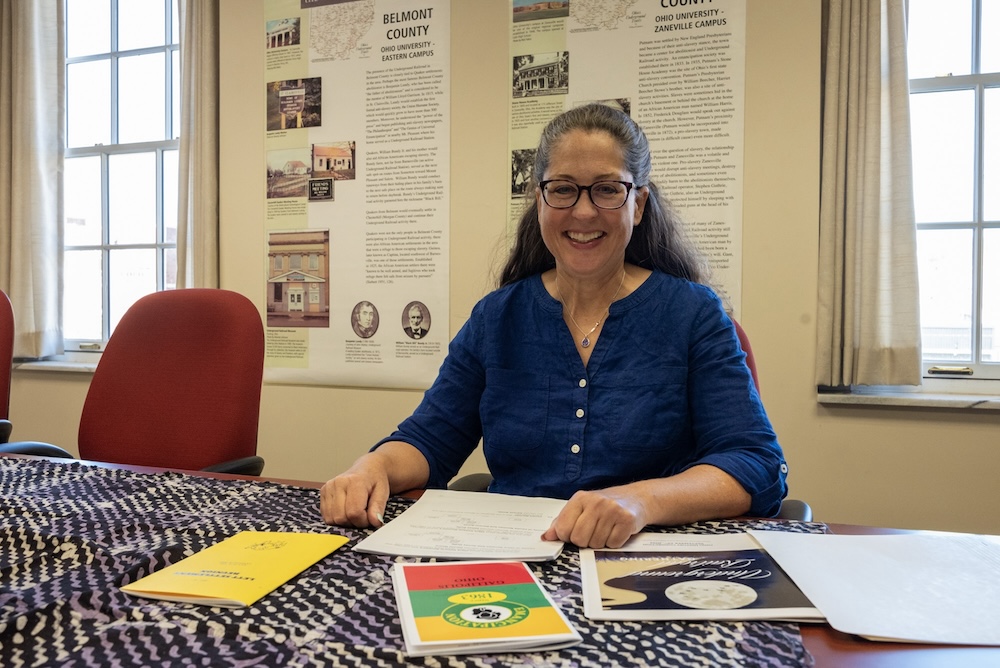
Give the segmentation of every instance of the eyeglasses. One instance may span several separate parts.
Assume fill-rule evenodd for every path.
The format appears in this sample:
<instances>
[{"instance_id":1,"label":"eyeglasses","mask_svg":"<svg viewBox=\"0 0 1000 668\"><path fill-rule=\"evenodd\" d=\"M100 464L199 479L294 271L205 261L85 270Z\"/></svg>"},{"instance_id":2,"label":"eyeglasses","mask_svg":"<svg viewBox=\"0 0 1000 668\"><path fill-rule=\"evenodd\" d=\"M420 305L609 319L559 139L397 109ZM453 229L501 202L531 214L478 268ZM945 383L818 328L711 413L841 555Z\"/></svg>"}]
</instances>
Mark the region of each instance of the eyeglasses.
<instances>
[{"instance_id":1,"label":"eyeglasses","mask_svg":"<svg viewBox=\"0 0 1000 668\"><path fill-rule=\"evenodd\" d=\"M588 186L584 186L565 180L544 180L539 183L543 199L548 206L559 209L571 208L576 204L580 197L582 191L587 191L594 206L603 209L619 209L626 203L630 190L634 187L634 183L622 181L598 181Z\"/></svg>"}]
</instances>

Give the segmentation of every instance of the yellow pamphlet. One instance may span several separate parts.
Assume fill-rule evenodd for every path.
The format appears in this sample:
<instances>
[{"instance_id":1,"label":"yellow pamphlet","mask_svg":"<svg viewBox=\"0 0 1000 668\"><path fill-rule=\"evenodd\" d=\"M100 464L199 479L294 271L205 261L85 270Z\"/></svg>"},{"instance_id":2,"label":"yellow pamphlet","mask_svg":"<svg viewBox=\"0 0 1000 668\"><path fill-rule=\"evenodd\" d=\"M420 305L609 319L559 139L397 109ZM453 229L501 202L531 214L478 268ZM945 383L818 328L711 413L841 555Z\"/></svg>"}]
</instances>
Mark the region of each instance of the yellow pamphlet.
<instances>
[{"instance_id":1,"label":"yellow pamphlet","mask_svg":"<svg viewBox=\"0 0 1000 668\"><path fill-rule=\"evenodd\" d=\"M331 534L243 531L178 562L122 587L122 591L135 596L155 599L234 608L248 606L346 543L347 537Z\"/></svg>"}]
</instances>

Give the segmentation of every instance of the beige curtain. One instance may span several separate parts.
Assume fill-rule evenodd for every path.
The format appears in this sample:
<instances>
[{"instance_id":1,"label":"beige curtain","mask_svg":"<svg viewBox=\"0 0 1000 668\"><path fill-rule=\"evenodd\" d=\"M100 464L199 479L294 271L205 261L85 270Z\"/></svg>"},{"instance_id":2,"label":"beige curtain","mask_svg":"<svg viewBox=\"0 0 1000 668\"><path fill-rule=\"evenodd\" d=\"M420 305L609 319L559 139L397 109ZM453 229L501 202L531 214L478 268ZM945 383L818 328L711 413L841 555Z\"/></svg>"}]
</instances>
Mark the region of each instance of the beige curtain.
<instances>
[{"instance_id":1,"label":"beige curtain","mask_svg":"<svg viewBox=\"0 0 1000 668\"><path fill-rule=\"evenodd\" d=\"M38 358L62 353L61 311L62 297L62 175L64 135L62 3L37 0L10 2L0 2L0 287L10 296L16 321L14 356L22 358Z\"/></svg>"},{"instance_id":2,"label":"beige curtain","mask_svg":"<svg viewBox=\"0 0 1000 668\"><path fill-rule=\"evenodd\" d=\"M821 180L817 379L819 386L882 385L915 385L920 383L920 329L915 227L914 220L904 0L824 0L825 50Z\"/></svg>"},{"instance_id":3,"label":"beige curtain","mask_svg":"<svg viewBox=\"0 0 1000 668\"><path fill-rule=\"evenodd\" d=\"M177 287L219 287L219 148L218 0L179 0L181 78L180 85L180 115L177 252L178 270Z\"/></svg>"}]
</instances>

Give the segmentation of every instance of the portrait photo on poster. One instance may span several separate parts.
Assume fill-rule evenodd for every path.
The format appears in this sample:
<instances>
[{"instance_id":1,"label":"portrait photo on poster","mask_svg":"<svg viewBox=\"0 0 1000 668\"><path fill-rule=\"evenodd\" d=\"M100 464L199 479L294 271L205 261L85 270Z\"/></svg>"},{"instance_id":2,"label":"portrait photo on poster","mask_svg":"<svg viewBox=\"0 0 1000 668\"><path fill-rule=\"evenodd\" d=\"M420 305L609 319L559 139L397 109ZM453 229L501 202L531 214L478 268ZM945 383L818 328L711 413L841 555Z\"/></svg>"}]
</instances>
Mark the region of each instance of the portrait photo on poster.
<instances>
[{"instance_id":1,"label":"portrait photo on poster","mask_svg":"<svg viewBox=\"0 0 1000 668\"><path fill-rule=\"evenodd\" d=\"M354 331L360 338L366 339L372 337L378 329L379 323L379 319L378 310L371 301L360 301L354 306L351 317L351 324Z\"/></svg>"},{"instance_id":2,"label":"portrait photo on poster","mask_svg":"<svg viewBox=\"0 0 1000 668\"><path fill-rule=\"evenodd\" d=\"M404 333L410 338L416 340L422 339L426 337L430 328L431 320L429 311L425 304L419 301L411 301L404 309L402 313L402 324Z\"/></svg>"}]
</instances>

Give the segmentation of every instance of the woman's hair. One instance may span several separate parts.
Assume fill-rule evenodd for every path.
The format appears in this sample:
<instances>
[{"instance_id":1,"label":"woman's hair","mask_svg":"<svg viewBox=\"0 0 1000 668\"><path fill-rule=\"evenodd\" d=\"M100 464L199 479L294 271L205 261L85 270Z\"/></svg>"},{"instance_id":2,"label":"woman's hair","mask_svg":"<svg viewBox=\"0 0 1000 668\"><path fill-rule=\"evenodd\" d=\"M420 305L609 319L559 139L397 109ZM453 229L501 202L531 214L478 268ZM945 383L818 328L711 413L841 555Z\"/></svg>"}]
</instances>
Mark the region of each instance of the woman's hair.
<instances>
[{"instance_id":1,"label":"woman's hair","mask_svg":"<svg viewBox=\"0 0 1000 668\"><path fill-rule=\"evenodd\" d=\"M649 194L640 223L635 228L625 252L625 261L641 267L662 272L707 285L709 272L706 261L684 234L680 218L650 179L651 157L649 143L643 131L625 112L603 104L592 103L568 110L551 120L543 131L538 145L531 179L526 187L527 205L519 221L514 243L498 281L499 287L555 267L555 260L543 242L539 225L537 199L531 195L548 168L552 151L565 134L574 130L606 133L617 142L622 152L625 170L632 174L637 186L647 185Z\"/></svg>"}]
</instances>

